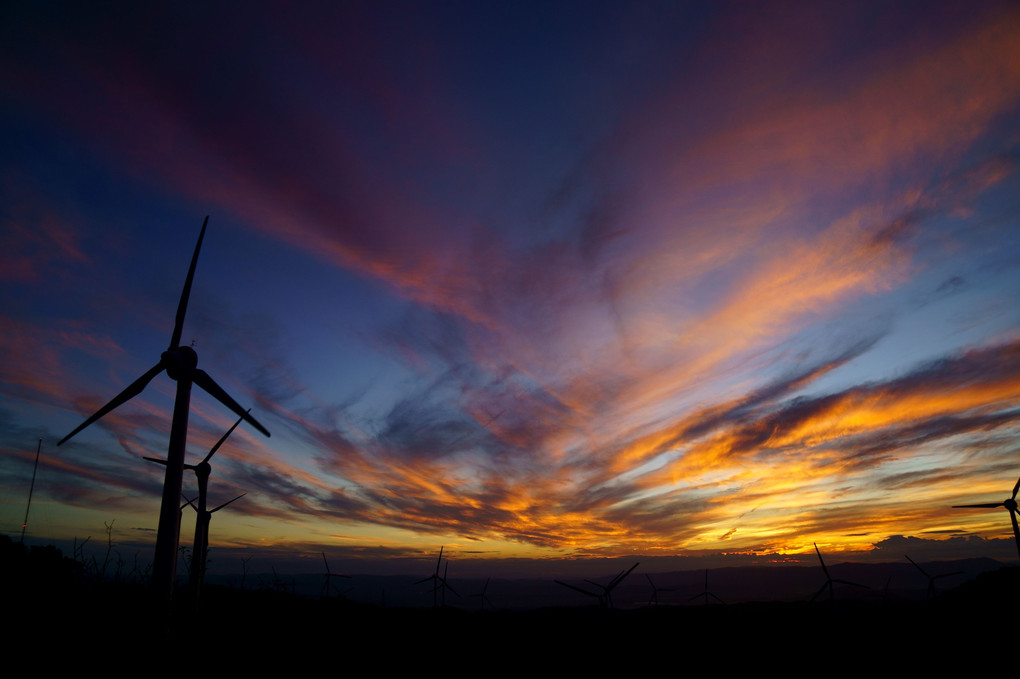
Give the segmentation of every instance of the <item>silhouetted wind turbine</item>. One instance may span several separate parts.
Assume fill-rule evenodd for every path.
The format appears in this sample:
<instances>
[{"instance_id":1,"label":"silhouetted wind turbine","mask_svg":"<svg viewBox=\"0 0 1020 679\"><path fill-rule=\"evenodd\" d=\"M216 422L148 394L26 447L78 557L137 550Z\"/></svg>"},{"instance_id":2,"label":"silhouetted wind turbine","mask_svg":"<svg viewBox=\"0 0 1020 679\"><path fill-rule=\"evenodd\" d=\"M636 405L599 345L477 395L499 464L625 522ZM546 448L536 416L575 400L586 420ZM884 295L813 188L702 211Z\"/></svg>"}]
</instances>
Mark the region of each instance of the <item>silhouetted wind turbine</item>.
<instances>
[{"instance_id":1,"label":"silhouetted wind turbine","mask_svg":"<svg viewBox=\"0 0 1020 679\"><path fill-rule=\"evenodd\" d=\"M691 601L700 597L704 597L704 604L708 606L710 597L714 599L720 603L725 605L725 602L713 593L710 592L708 588L708 570L706 567L704 577L704 589L702 593L693 596L687 601Z\"/></svg>"},{"instance_id":2,"label":"silhouetted wind turbine","mask_svg":"<svg viewBox=\"0 0 1020 679\"><path fill-rule=\"evenodd\" d=\"M212 514L245 496L245 492L210 510L202 509L195 505L195 501L183 496L186 502L181 508L182 514L184 506L191 506L196 512L196 542L193 548L189 577L191 583L194 587L196 603L199 596L204 579L205 569L207 563L209 526ZM200 561L200 567L196 569L196 562ZM182 519L179 515L178 525Z\"/></svg>"},{"instance_id":3,"label":"silhouetted wind turbine","mask_svg":"<svg viewBox=\"0 0 1020 679\"><path fill-rule=\"evenodd\" d=\"M834 583L842 584L869 589L867 586L839 579L832 579L818 548L816 543L813 543L820 562L826 577L826 581L811 599L812 603L827 587L830 595L830 601L834 601Z\"/></svg>"},{"instance_id":4,"label":"silhouetted wind turbine","mask_svg":"<svg viewBox=\"0 0 1020 679\"><path fill-rule=\"evenodd\" d=\"M251 424L268 437L270 432L246 412L206 373L197 367L198 357L193 348L179 345L196 266L209 216L204 221L193 255L179 304L169 346L161 355L159 362L59 442L58 447L82 430L114 409L141 393L150 381L164 371L177 382L175 402L171 428L152 575L153 587L167 600L171 597L176 570L176 554L179 536L179 527L176 515L178 499L181 495L184 459L192 383L196 384Z\"/></svg>"},{"instance_id":5,"label":"silhouetted wind turbine","mask_svg":"<svg viewBox=\"0 0 1020 679\"><path fill-rule=\"evenodd\" d=\"M431 580L433 583L433 608L437 608L437 592L441 589L448 589L459 597L455 590L449 586L444 576L439 576L439 569L442 562L442 557L444 546L442 546L440 551L435 570L433 574L416 582L415 584L420 584ZM445 591L444 593L444 603L445 601Z\"/></svg>"},{"instance_id":6,"label":"silhouetted wind turbine","mask_svg":"<svg viewBox=\"0 0 1020 679\"><path fill-rule=\"evenodd\" d=\"M647 605L649 606L654 605L658 606L658 592L667 592L674 591L674 588L658 588L654 583L648 574L646 574L646 578L652 588L652 595Z\"/></svg>"},{"instance_id":7,"label":"silhouetted wind turbine","mask_svg":"<svg viewBox=\"0 0 1020 679\"><path fill-rule=\"evenodd\" d=\"M604 604L610 608L614 607L611 594L613 589L619 585L639 564L637 561L631 568L621 572L610 581L606 586L586 579L586 582L602 589L604 594Z\"/></svg>"},{"instance_id":8,"label":"silhouetted wind turbine","mask_svg":"<svg viewBox=\"0 0 1020 679\"><path fill-rule=\"evenodd\" d=\"M196 465L184 464L182 468L194 470L198 484L198 506L194 507L201 518L212 513L207 511L207 498L208 482L211 472L211 466L209 461L244 418L237 420L212 448L203 460ZM197 590L201 589L204 579L208 546L208 521L196 521L191 568L189 576L191 585ZM166 466L167 462L161 459L150 457L144 457L149 461Z\"/></svg>"},{"instance_id":9,"label":"silhouetted wind turbine","mask_svg":"<svg viewBox=\"0 0 1020 679\"><path fill-rule=\"evenodd\" d=\"M489 602L490 607L492 606L491 601L489 601L486 595L487 589L491 578L487 578L481 592L477 594L472 594L468 596L475 597L479 597L480 601L481 609L485 611L485 603Z\"/></svg>"},{"instance_id":10,"label":"silhouetted wind turbine","mask_svg":"<svg viewBox=\"0 0 1020 679\"><path fill-rule=\"evenodd\" d=\"M926 599L935 598L937 595L935 583L935 579L963 574L959 571L932 576L927 573L920 565L913 561L910 557L905 555L908 560L929 580L928 588L926 594Z\"/></svg>"},{"instance_id":11,"label":"silhouetted wind turbine","mask_svg":"<svg viewBox=\"0 0 1020 679\"><path fill-rule=\"evenodd\" d=\"M243 493L230 500L210 510L206 510L203 508L197 508L196 531L197 535L201 529L202 542L200 548L200 554L193 554L192 569L192 576L197 575L196 588L196 596L200 592L204 579L207 561L209 526L212 514L222 509L246 495L246 493ZM197 571L195 561L199 562Z\"/></svg>"},{"instance_id":12,"label":"silhouetted wind turbine","mask_svg":"<svg viewBox=\"0 0 1020 679\"><path fill-rule=\"evenodd\" d=\"M323 598L323 594L327 599L332 595L332 578L349 578L350 576L342 574L335 574L331 572L329 565L324 553L322 551L322 557L325 565L326 571L324 575L324 581L322 589L320 592L320 598Z\"/></svg>"},{"instance_id":13,"label":"silhouetted wind turbine","mask_svg":"<svg viewBox=\"0 0 1020 679\"><path fill-rule=\"evenodd\" d=\"M612 590L620 584L639 564L639 561L629 569L622 571L611 579L609 583L605 585L586 579L586 582L602 590L601 594L584 589L558 580L553 580L558 584L578 592L598 599L600 604L604 608L612 608L613 604L611 596Z\"/></svg>"},{"instance_id":14,"label":"silhouetted wind turbine","mask_svg":"<svg viewBox=\"0 0 1020 679\"><path fill-rule=\"evenodd\" d=\"M1020 528L1017 517L1018 508L1018 504L1016 500L1017 495L1020 490L1020 477L1013 489L1012 494L1009 498L999 503L979 504L956 506L952 508L990 508L1005 507L1009 513L1012 524L1013 530L1018 552L1018 556L1020 556Z\"/></svg>"}]
</instances>

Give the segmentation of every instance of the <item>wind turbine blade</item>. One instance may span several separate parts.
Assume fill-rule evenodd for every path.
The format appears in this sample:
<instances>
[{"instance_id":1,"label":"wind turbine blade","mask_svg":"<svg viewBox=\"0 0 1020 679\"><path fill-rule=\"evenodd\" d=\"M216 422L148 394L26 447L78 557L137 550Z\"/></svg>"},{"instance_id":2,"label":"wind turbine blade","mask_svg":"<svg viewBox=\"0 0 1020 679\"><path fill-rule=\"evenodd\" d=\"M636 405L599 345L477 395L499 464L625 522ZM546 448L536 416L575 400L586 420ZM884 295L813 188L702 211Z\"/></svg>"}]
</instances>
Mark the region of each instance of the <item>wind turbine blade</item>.
<instances>
[{"instance_id":1,"label":"wind turbine blade","mask_svg":"<svg viewBox=\"0 0 1020 679\"><path fill-rule=\"evenodd\" d=\"M927 577L930 577L921 567L908 556L905 555L908 560L909 561L924 575Z\"/></svg>"},{"instance_id":2,"label":"wind turbine blade","mask_svg":"<svg viewBox=\"0 0 1020 679\"><path fill-rule=\"evenodd\" d=\"M827 579L831 579L828 571L825 565L819 550L816 543L813 543L820 562Z\"/></svg>"},{"instance_id":3,"label":"wind turbine blade","mask_svg":"<svg viewBox=\"0 0 1020 679\"><path fill-rule=\"evenodd\" d=\"M556 583L573 590L586 595L598 598L601 598L598 594L591 592L569 584L558 580L554 580Z\"/></svg>"},{"instance_id":4,"label":"wind turbine blade","mask_svg":"<svg viewBox=\"0 0 1020 679\"><path fill-rule=\"evenodd\" d=\"M441 586L449 590L459 597L461 596L446 582L445 578L441 577L439 579Z\"/></svg>"},{"instance_id":5,"label":"wind turbine blade","mask_svg":"<svg viewBox=\"0 0 1020 679\"><path fill-rule=\"evenodd\" d=\"M111 411L139 394L154 377L164 370L163 360L144 374L98 411L90 417L73 431L58 442L57 446L61 445L82 430Z\"/></svg>"},{"instance_id":6,"label":"wind turbine blade","mask_svg":"<svg viewBox=\"0 0 1020 679\"><path fill-rule=\"evenodd\" d=\"M1020 478L1018 478L1018 480L1013 490L1011 498L1015 500L1017 495L1020 490Z\"/></svg>"},{"instance_id":7,"label":"wind turbine blade","mask_svg":"<svg viewBox=\"0 0 1020 679\"><path fill-rule=\"evenodd\" d=\"M612 581L609 586L610 590L614 588L621 582L638 566L640 562L636 562L631 568L627 570Z\"/></svg>"},{"instance_id":8,"label":"wind turbine blade","mask_svg":"<svg viewBox=\"0 0 1020 679\"><path fill-rule=\"evenodd\" d=\"M245 496L247 494L242 492L242 494L220 505L209 511L210 514L216 512L237 500Z\"/></svg>"},{"instance_id":9,"label":"wind turbine blade","mask_svg":"<svg viewBox=\"0 0 1020 679\"><path fill-rule=\"evenodd\" d=\"M445 546L441 546L441 548L437 562L437 563L435 572L438 577L439 568L441 564L442 560L442 556Z\"/></svg>"},{"instance_id":10,"label":"wind turbine blade","mask_svg":"<svg viewBox=\"0 0 1020 679\"><path fill-rule=\"evenodd\" d=\"M244 418L240 417L234 424L218 441L203 460L203 462L208 462L234 430ZM247 413L250 414L250 409L248 409Z\"/></svg>"},{"instance_id":11,"label":"wind turbine blade","mask_svg":"<svg viewBox=\"0 0 1020 679\"><path fill-rule=\"evenodd\" d=\"M162 459L145 456L144 455L143 459L165 466L169 463ZM182 468L189 469L195 469L195 465L188 464L184 464Z\"/></svg>"},{"instance_id":12,"label":"wind turbine blade","mask_svg":"<svg viewBox=\"0 0 1020 679\"><path fill-rule=\"evenodd\" d=\"M270 433L235 401L204 371L200 369L195 369L193 373L193 382L233 411L269 438Z\"/></svg>"},{"instance_id":13,"label":"wind turbine blade","mask_svg":"<svg viewBox=\"0 0 1020 679\"><path fill-rule=\"evenodd\" d=\"M207 215L202 226L184 286L175 320L175 324L169 348L171 350L178 348L182 331L194 275L200 250L204 236L208 220Z\"/></svg>"},{"instance_id":14,"label":"wind turbine blade","mask_svg":"<svg viewBox=\"0 0 1020 679\"><path fill-rule=\"evenodd\" d=\"M963 505L959 506L952 506L952 508L996 508L1004 505L1001 501L1000 503L984 504Z\"/></svg>"}]
</instances>

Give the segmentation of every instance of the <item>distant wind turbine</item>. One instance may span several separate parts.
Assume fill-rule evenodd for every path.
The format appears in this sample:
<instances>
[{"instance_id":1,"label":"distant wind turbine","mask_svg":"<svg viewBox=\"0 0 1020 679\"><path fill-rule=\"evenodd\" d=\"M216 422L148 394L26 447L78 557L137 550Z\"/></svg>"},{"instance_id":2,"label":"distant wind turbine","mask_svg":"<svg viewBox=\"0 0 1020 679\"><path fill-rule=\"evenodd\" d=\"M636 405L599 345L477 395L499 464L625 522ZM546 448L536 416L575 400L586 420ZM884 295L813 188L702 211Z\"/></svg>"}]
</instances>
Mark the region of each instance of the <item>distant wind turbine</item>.
<instances>
[{"instance_id":1,"label":"distant wind turbine","mask_svg":"<svg viewBox=\"0 0 1020 679\"><path fill-rule=\"evenodd\" d=\"M332 573L325 555L322 551L322 557L325 565L326 571L324 575L324 580L322 589L320 592L320 598L330 598L332 595L332 578L349 578L350 576L342 574L338 574Z\"/></svg>"},{"instance_id":2,"label":"distant wind turbine","mask_svg":"<svg viewBox=\"0 0 1020 679\"><path fill-rule=\"evenodd\" d=\"M585 582L602 590L602 593L593 592L558 580L553 580L558 584L578 592L598 599L601 607L606 608L613 608L613 603L611 595L612 591L640 564L637 562L629 569L622 571L611 579L609 583L605 585L586 579Z\"/></svg>"},{"instance_id":3,"label":"distant wind turbine","mask_svg":"<svg viewBox=\"0 0 1020 679\"><path fill-rule=\"evenodd\" d=\"M647 605L650 606L659 604L658 595L659 592L669 592L674 591L674 588L660 588L656 586L649 575L645 574L650 586L652 587L652 594Z\"/></svg>"},{"instance_id":4,"label":"distant wind turbine","mask_svg":"<svg viewBox=\"0 0 1020 679\"><path fill-rule=\"evenodd\" d=\"M586 579L586 582L602 589L604 594L604 601L606 606L610 608L614 607L612 599L612 591L640 564L637 561L631 568L621 572L606 585L602 585Z\"/></svg>"},{"instance_id":5,"label":"distant wind turbine","mask_svg":"<svg viewBox=\"0 0 1020 679\"><path fill-rule=\"evenodd\" d=\"M710 592L708 588L708 570L706 567L704 575L704 588L703 592L695 595L687 601L692 601L700 597L704 597L704 605L708 605L710 596L721 604L725 604L726 603L713 593Z\"/></svg>"},{"instance_id":6,"label":"distant wind turbine","mask_svg":"<svg viewBox=\"0 0 1020 679\"><path fill-rule=\"evenodd\" d=\"M953 576L962 574L961 571L946 573L934 576L929 575L920 565L913 561L910 557L905 555L905 556L929 581L925 599L934 599L937 595L935 580L940 578Z\"/></svg>"},{"instance_id":7,"label":"distant wind turbine","mask_svg":"<svg viewBox=\"0 0 1020 679\"><path fill-rule=\"evenodd\" d=\"M433 587L433 609L437 608L438 604L437 595L441 589L443 592L443 600L445 604L445 590L448 589L459 597L459 594L446 582L445 572L443 576L439 576L439 570L442 563L442 557L444 546L442 546L440 551L435 570L433 574L416 582L415 584L420 584L425 582L432 581Z\"/></svg>"},{"instance_id":8,"label":"distant wind turbine","mask_svg":"<svg viewBox=\"0 0 1020 679\"><path fill-rule=\"evenodd\" d=\"M486 595L487 589L491 578L487 578L487 579L480 593L468 595L474 597L478 597L480 601L481 609L485 611L485 605L487 601L491 609L492 605L491 602Z\"/></svg>"},{"instance_id":9,"label":"distant wind turbine","mask_svg":"<svg viewBox=\"0 0 1020 679\"><path fill-rule=\"evenodd\" d=\"M821 565L826 577L826 581L811 599L812 603L825 589L829 589L829 597L830 601L834 601L834 584L841 584L868 589L867 586L839 579L832 579L818 548L816 543L813 543Z\"/></svg>"},{"instance_id":10,"label":"distant wind turbine","mask_svg":"<svg viewBox=\"0 0 1020 679\"><path fill-rule=\"evenodd\" d=\"M953 508L992 508L1005 507L1009 513L1012 524L1015 539L1018 551L1018 556L1020 556L1020 528L1017 517L1018 508L1018 504L1016 500L1017 495L1020 490L1020 477L1013 489L1012 494L1008 499L998 503L953 506Z\"/></svg>"},{"instance_id":11,"label":"distant wind turbine","mask_svg":"<svg viewBox=\"0 0 1020 679\"><path fill-rule=\"evenodd\" d=\"M176 568L176 555L179 537L179 526L176 515L181 492L192 383L196 384L268 437L269 431L242 409L206 372L197 368L198 356L193 347L181 346L180 341L195 270L208 220L208 215L202 226L182 292L169 345L161 355L159 362L59 442L58 447L88 426L119 406L141 393L150 381L163 371L177 383L175 403L171 427L152 575L152 583L157 592L168 602L172 594Z\"/></svg>"}]
</instances>

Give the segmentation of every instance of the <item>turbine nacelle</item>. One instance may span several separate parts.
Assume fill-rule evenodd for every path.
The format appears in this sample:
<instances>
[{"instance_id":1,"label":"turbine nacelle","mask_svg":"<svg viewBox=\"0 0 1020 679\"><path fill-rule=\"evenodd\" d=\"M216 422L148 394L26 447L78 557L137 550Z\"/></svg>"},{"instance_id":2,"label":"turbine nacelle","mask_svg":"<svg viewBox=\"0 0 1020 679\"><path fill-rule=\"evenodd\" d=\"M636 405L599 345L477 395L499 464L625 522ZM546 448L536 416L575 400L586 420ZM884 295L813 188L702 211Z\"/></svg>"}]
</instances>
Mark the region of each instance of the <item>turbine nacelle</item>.
<instances>
[{"instance_id":1,"label":"turbine nacelle","mask_svg":"<svg viewBox=\"0 0 1020 679\"><path fill-rule=\"evenodd\" d=\"M182 378L186 379L190 379L197 367L198 357L196 352L189 346L171 348L161 354L161 363L165 368L168 376L172 379L176 381Z\"/></svg>"}]
</instances>

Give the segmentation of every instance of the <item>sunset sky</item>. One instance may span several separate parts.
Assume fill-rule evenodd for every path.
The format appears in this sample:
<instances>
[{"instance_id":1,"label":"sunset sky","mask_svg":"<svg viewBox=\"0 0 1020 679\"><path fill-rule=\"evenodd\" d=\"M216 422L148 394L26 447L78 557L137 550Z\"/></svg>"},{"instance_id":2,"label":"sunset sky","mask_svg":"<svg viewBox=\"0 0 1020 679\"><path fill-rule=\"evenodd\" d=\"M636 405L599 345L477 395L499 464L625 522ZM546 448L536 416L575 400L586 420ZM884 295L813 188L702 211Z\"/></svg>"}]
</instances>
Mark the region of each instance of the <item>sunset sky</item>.
<instances>
[{"instance_id":1,"label":"sunset sky","mask_svg":"<svg viewBox=\"0 0 1020 679\"><path fill-rule=\"evenodd\" d=\"M1007 513L949 507L1008 498L1020 472L1020 9L1015 2L502 2L380 2L193 4L7 3L0 18L0 533L20 534L37 440L44 439L29 532L38 541L100 536L111 519L121 543L154 541L163 469L141 458L166 455L175 384L162 374L137 397L58 448L55 443L157 362L167 343L201 220L210 215L183 334L207 372L273 433L269 439L243 423L212 460L211 505L248 493L212 520L213 548L373 559L435 553L464 558L805 554L814 559L812 543L850 560L884 552L902 561L902 539L930 558L1018 558ZM198 388L192 398L188 462L198 462L236 417ZM181 539L189 543L195 514L186 511Z\"/></svg>"}]
</instances>

